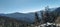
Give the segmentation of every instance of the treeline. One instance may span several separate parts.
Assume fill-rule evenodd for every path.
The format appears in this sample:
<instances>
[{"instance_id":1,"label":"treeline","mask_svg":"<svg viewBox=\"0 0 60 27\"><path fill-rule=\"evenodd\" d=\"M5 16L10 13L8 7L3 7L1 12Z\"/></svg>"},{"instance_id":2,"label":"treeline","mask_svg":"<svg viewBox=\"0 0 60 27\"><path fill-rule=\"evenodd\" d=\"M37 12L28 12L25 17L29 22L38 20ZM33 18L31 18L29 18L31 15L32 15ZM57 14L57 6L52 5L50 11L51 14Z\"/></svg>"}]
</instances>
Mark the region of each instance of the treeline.
<instances>
[{"instance_id":1,"label":"treeline","mask_svg":"<svg viewBox=\"0 0 60 27\"><path fill-rule=\"evenodd\" d=\"M29 24L28 23L23 21L17 20L16 19L4 16L0 16L0 27L26 27L31 25Z\"/></svg>"}]
</instances>

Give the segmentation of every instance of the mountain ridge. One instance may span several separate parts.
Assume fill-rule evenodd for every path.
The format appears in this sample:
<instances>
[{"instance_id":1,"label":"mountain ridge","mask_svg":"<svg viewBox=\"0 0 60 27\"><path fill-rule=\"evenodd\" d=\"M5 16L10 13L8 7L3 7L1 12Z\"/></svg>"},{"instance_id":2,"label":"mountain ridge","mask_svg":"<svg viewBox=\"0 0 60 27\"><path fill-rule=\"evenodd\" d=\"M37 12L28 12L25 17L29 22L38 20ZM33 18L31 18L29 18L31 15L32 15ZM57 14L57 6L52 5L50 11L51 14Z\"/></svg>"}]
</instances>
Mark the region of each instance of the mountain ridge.
<instances>
[{"instance_id":1,"label":"mountain ridge","mask_svg":"<svg viewBox=\"0 0 60 27\"><path fill-rule=\"evenodd\" d=\"M24 13L26 14L22 13L16 12L15 13L5 14L0 14L1 16L5 16L14 18L18 20L27 21L32 23L33 21L34 23L35 16L35 12L31 13ZM38 11L37 13L40 13L39 15L41 16L41 12L42 11ZM51 10L52 8L52 12L54 10L55 11L52 7ZM58 12L58 8L54 8L57 9Z\"/></svg>"}]
</instances>

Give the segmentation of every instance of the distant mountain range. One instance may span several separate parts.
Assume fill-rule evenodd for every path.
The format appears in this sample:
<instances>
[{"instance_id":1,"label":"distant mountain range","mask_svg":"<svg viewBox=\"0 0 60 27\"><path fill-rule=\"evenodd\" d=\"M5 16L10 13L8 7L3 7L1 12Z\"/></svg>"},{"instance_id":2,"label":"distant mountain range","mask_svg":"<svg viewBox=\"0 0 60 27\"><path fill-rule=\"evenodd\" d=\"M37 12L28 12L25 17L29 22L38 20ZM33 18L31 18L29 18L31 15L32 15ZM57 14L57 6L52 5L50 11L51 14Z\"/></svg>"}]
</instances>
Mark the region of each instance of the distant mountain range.
<instances>
[{"instance_id":1,"label":"distant mountain range","mask_svg":"<svg viewBox=\"0 0 60 27\"><path fill-rule=\"evenodd\" d=\"M24 21L31 22L31 23L34 22L35 17L35 13L34 12L32 13L25 13L27 14L17 12L16 13L6 14L0 14L0 16L4 16L11 17L15 19ZM51 8L51 11L55 11L59 13L60 13L60 7L58 8ZM38 16L41 16L41 12L43 11L40 11L36 12L40 15Z\"/></svg>"},{"instance_id":2,"label":"distant mountain range","mask_svg":"<svg viewBox=\"0 0 60 27\"><path fill-rule=\"evenodd\" d=\"M5 14L0 14L0 16L4 16L13 18L19 20L30 22L32 23L34 20L34 13L27 13L27 14L16 12L17 13Z\"/></svg>"},{"instance_id":3,"label":"distant mountain range","mask_svg":"<svg viewBox=\"0 0 60 27\"><path fill-rule=\"evenodd\" d=\"M60 15L60 7L56 8L55 12L59 13Z\"/></svg>"}]
</instances>

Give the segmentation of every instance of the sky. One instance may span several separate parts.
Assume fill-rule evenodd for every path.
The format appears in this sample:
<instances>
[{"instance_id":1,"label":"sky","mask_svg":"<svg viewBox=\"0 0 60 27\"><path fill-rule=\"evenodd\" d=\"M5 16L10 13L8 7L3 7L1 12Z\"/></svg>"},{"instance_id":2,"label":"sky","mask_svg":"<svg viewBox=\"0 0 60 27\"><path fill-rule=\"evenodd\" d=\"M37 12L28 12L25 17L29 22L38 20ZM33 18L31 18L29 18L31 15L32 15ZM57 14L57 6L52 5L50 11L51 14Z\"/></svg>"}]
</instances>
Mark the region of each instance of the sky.
<instances>
[{"instance_id":1,"label":"sky","mask_svg":"<svg viewBox=\"0 0 60 27\"><path fill-rule=\"evenodd\" d=\"M60 7L60 0L0 0L0 13L11 13L15 12L26 13L38 11L43 9L47 6L49 6L51 8Z\"/></svg>"}]
</instances>

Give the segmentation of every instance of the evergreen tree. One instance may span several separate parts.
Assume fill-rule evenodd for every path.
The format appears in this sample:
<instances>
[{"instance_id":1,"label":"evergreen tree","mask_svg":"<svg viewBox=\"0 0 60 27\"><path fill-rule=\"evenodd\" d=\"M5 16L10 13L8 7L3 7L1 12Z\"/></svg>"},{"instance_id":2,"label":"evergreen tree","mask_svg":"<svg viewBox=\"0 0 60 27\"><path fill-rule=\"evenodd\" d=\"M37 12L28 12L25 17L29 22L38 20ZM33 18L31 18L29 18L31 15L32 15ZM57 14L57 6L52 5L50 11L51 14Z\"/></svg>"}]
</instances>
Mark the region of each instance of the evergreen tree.
<instances>
[{"instance_id":1,"label":"evergreen tree","mask_svg":"<svg viewBox=\"0 0 60 27\"><path fill-rule=\"evenodd\" d=\"M40 22L37 12L35 12L35 24L37 27L40 23Z\"/></svg>"}]
</instances>

